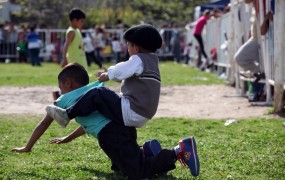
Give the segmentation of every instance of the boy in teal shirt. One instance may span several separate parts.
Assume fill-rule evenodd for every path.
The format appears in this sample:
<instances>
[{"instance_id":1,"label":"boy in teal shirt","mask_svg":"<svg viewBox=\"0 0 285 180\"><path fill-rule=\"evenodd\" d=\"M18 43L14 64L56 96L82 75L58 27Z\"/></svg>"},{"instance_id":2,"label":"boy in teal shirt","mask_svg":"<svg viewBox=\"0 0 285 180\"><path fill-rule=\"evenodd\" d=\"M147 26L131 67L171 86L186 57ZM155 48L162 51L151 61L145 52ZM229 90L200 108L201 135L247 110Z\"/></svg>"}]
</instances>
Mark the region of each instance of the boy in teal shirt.
<instances>
[{"instance_id":1,"label":"boy in teal shirt","mask_svg":"<svg viewBox=\"0 0 285 180\"><path fill-rule=\"evenodd\" d=\"M192 166L187 166L191 171L192 175L197 176L199 173L199 166L193 166L194 163L199 163L198 157L195 156L193 152L196 147L195 141L191 141L191 149L187 143L186 145L184 140L179 142L179 145L172 149L163 149L149 157L146 157L136 141L135 127L128 127L115 122L108 119L98 112L94 112L86 117L76 117L75 119L81 126L66 137L54 139L50 142L56 144L67 143L78 137L88 133L97 138L102 149L123 174L127 176L130 179L136 179L151 178L156 174L166 172L175 168L175 162L179 159L183 164L186 161L191 161ZM66 66L58 75L58 81L59 87L63 95L58 98L55 102L56 105L64 108L73 104L86 92L104 84L102 84L97 82L88 84L89 82L89 77L87 71L81 65L74 63ZM47 114L37 126L34 130L28 142L25 147L17 148L13 148L12 151L19 152L29 152L37 141L52 123L53 119ZM192 174L194 167L196 174ZM188 150L186 151L181 151L181 149ZM192 137L186 139L191 140ZM183 148L179 148L182 146L186 146Z\"/></svg>"},{"instance_id":2,"label":"boy in teal shirt","mask_svg":"<svg viewBox=\"0 0 285 180\"><path fill-rule=\"evenodd\" d=\"M90 114L90 116L80 117L75 118L75 121L84 129L86 133L93 135L96 138L98 138L98 134L101 130L103 128L111 121L105 117L100 113L98 111L94 111L96 112ZM61 96L55 101L55 105L59 106L60 107L67 107L71 104L75 104L74 103L77 99L79 97L87 91L94 88L101 86L103 86L103 83L95 82L94 82L87 85L67 93L62 96ZM96 119L95 121L93 120Z\"/></svg>"}]
</instances>

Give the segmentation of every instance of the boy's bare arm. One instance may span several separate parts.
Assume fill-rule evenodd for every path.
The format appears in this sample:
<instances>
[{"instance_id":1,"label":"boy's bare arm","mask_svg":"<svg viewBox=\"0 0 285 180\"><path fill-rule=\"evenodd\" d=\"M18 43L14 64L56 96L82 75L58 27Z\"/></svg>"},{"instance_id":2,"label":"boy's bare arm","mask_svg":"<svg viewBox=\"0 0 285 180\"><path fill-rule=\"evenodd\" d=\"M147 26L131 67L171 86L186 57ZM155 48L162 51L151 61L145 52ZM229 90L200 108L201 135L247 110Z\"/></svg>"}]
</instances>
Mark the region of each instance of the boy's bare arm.
<instances>
[{"instance_id":1,"label":"boy's bare arm","mask_svg":"<svg viewBox=\"0 0 285 180\"><path fill-rule=\"evenodd\" d=\"M47 113L44 118L40 121L33 131L31 136L25 147L15 148L12 149L12 151L17 152L30 152L32 148L37 141L47 129L49 127L53 120Z\"/></svg>"},{"instance_id":2,"label":"boy's bare arm","mask_svg":"<svg viewBox=\"0 0 285 180\"><path fill-rule=\"evenodd\" d=\"M60 138L56 138L51 140L50 143L53 144L58 144L67 143L78 137L83 136L81 135L85 134L85 131L84 130L81 126L79 127L70 134L67 136Z\"/></svg>"},{"instance_id":3,"label":"boy's bare arm","mask_svg":"<svg viewBox=\"0 0 285 180\"><path fill-rule=\"evenodd\" d=\"M265 35L267 32L268 28L268 24L269 20L273 21L273 16L272 12L269 12L265 15L264 20L260 28L261 35Z\"/></svg>"},{"instance_id":4,"label":"boy's bare arm","mask_svg":"<svg viewBox=\"0 0 285 180\"><path fill-rule=\"evenodd\" d=\"M68 63L66 55L67 57L67 50L70 44L73 40L75 35L75 33L76 32L72 31L68 33L67 36L66 41L63 48L63 53L62 51L63 55L63 60L61 64L62 67L66 66Z\"/></svg>"}]
</instances>

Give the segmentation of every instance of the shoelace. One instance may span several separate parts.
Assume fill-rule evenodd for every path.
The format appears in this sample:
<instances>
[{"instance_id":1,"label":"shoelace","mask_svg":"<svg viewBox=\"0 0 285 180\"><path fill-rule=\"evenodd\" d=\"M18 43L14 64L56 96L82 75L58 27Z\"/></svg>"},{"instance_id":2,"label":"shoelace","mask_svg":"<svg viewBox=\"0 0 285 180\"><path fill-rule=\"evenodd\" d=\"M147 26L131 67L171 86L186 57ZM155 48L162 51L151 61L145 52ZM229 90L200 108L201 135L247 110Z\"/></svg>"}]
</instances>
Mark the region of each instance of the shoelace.
<instances>
[{"instance_id":1,"label":"shoelace","mask_svg":"<svg viewBox=\"0 0 285 180\"><path fill-rule=\"evenodd\" d=\"M187 164L184 159L183 156L184 158L184 151L179 150L181 151L177 154L177 158L182 165L183 167L187 168Z\"/></svg>"}]
</instances>

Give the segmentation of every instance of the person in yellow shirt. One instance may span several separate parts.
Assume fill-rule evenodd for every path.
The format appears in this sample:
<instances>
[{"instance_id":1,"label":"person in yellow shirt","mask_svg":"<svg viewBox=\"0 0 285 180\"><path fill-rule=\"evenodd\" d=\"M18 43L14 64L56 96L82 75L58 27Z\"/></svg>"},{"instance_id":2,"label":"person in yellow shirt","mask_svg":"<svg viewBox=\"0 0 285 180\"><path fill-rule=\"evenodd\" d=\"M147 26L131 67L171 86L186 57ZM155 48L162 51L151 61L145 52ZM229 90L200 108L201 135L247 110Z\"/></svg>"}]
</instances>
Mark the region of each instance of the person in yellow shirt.
<instances>
[{"instance_id":1,"label":"person in yellow shirt","mask_svg":"<svg viewBox=\"0 0 285 180\"><path fill-rule=\"evenodd\" d=\"M81 10L77 8L73 8L69 13L70 25L66 32L66 40L63 49L63 61L61 62L61 66L64 67L69 63L74 63L76 62L80 64L86 68L87 66L87 62L85 54L83 47L83 41L80 30L83 26L84 25L84 21L86 17L85 13Z\"/></svg>"}]
</instances>

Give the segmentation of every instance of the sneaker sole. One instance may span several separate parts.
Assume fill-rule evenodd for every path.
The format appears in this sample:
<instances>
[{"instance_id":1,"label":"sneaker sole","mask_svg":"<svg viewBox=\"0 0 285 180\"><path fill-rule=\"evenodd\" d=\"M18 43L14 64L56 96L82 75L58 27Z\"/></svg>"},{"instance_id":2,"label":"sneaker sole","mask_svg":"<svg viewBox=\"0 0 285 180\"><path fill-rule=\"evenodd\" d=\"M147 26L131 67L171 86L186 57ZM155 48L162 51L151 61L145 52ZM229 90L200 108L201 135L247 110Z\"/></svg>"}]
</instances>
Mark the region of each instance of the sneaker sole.
<instances>
[{"instance_id":1,"label":"sneaker sole","mask_svg":"<svg viewBox=\"0 0 285 180\"><path fill-rule=\"evenodd\" d=\"M197 154L196 143L194 138L193 136L190 138L192 147L192 152L194 159L196 172L195 173L191 172L192 175L194 176L198 176L199 174L200 168L199 159Z\"/></svg>"}]
</instances>

